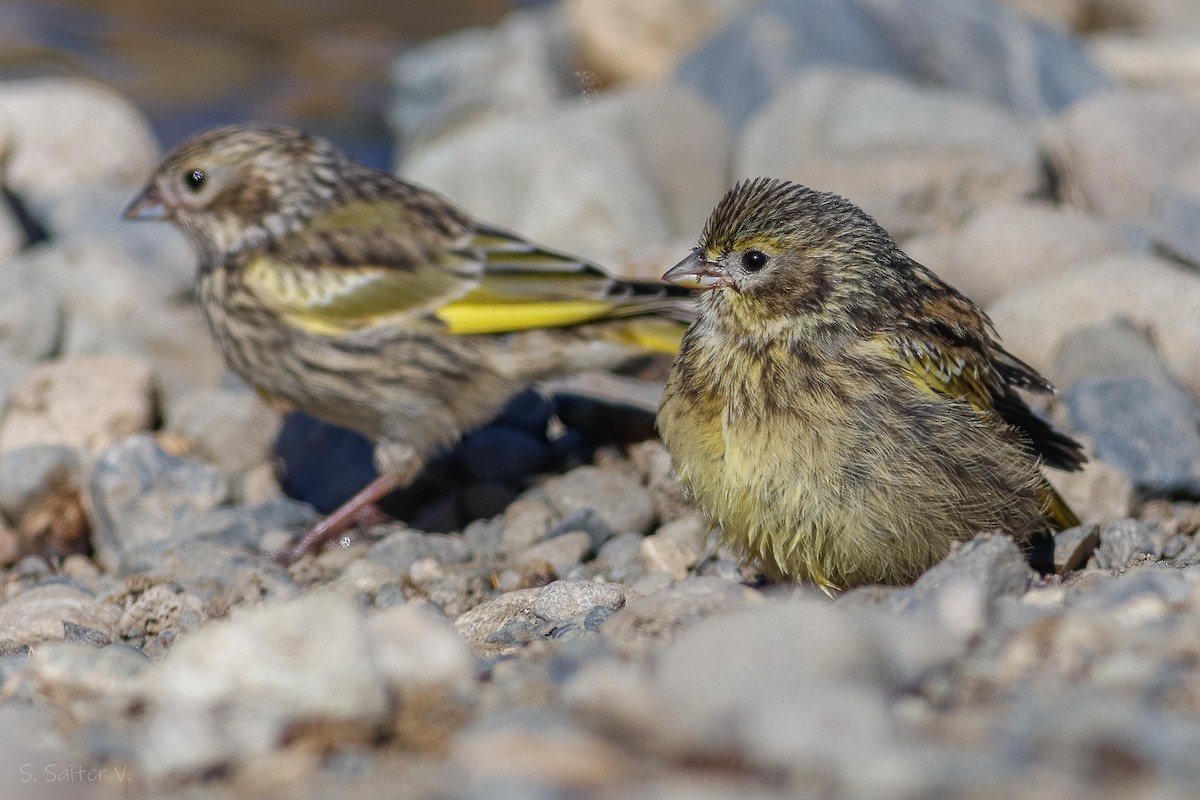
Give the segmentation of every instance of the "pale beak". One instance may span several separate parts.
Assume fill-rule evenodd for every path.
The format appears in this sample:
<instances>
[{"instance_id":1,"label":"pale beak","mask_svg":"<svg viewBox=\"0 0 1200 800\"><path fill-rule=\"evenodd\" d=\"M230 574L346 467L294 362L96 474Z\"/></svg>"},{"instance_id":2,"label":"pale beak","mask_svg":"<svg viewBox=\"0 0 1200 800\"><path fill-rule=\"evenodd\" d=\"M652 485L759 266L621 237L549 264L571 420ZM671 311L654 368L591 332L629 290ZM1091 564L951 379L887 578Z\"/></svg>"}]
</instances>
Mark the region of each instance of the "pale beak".
<instances>
[{"instance_id":1,"label":"pale beak","mask_svg":"<svg viewBox=\"0 0 1200 800\"><path fill-rule=\"evenodd\" d=\"M690 255L669 270L662 276L663 280L689 289L704 290L733 287L733 283L719 264L705 258L702 248L693 248Z\"/></svg>"},{"instance_id":2,"label":"pale beak","mask_svg":"<svg viewBox=\"0 0 1200 800\"><path fill-rule=\"evenodd\" d=\"M151 182L124 210L122 216L128 220L174 220L175 214L167 205L156 185Z\"/></svg>"}]
</instances>

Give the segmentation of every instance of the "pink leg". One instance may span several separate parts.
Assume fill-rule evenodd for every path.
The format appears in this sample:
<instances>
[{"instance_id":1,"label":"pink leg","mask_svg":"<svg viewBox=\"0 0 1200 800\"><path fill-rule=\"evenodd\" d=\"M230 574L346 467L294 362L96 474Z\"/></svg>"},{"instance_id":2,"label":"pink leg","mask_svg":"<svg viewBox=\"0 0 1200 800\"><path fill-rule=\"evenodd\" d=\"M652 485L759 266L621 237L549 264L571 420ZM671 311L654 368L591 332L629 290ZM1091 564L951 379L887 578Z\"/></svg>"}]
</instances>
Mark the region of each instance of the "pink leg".
<instances>
[{"instance_id":1,"label":"pink leg","mask_svg":"<svg viewBox=\"0 0 1200 800\"><path fill-rule=\"evenodd\" d=\"M318 551L322 546L356 524L370 512L371 506L398 486L399 482L392 477L384 475L377 478L326 518L309 529L298 543L275 554L271 559L286 567L308 553Z\"/></svg>"}]
</instances>

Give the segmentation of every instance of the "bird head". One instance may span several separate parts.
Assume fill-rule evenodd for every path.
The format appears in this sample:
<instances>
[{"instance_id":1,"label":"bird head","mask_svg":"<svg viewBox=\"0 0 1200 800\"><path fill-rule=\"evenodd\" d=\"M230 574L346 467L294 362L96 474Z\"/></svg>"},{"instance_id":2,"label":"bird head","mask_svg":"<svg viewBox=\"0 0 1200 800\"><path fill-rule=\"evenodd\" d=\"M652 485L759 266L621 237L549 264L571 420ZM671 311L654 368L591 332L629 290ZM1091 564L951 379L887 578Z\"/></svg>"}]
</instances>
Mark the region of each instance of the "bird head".
<instances>
[{"instance_id":1,"label":"bird head","mask_svg":"<svg viewBox=\"0 0 1200 800\"><path fill-rule=\"evenodd\" d=\"M864 293L871 294L875 284L889 282L898 250L889 235L867 214L845 198L782 180L762 178L740 182L722 198L708 219L699 243L690 255L662 276L667 281L706 293L700 308L727 312L748 311L758 320L828 314L832 303L844 310Z\"/></svg>"},{"instance_id":2,"label":"bird head","mask_svg":"<svg viewBox=\"0 0 1200 800\"><path fill-rule=\"evenodd\" d=\"M252 123L219 127L195 135L166 156L141 193L125 208L124 218L134 220L157 219L175 221L202 250L212 255L237 253L247 247L294 231L303 220L320 211L332 198L343 156L331 143L287 126Z\"/></svg>"}]
</instances>

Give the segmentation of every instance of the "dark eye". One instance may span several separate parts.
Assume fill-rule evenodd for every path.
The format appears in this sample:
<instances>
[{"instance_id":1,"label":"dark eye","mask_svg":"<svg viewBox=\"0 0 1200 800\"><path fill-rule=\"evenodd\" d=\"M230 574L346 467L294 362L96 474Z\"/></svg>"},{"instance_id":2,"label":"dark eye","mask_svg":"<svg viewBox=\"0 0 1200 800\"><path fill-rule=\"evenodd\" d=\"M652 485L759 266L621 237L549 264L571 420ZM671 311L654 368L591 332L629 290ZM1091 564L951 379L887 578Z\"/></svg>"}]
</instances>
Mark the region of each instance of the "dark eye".
<instances>
[{"instance_id":1,"label":"dark eye","mask_svg":"<svg viewBox=\"0 0 1200 800\"><path fill-rule=\"evenodd\" d=\"M198 191L204 182L205 178L205 173L199 169L192 169L185 172L183 177L185 185L193 192Z\"/></svg>"},{"instance_id":2,"label":"dark eye","mask_svg":"<svg viewBox=\"0 0 1200 800\"><path fill-rule=\"evenodd\" d=\"M766 266L768 258L763 252L756 250L749 250L744 253L742 257L742 265L745 270L749 272L757 272Z\"/></svg>"}]
</instances>

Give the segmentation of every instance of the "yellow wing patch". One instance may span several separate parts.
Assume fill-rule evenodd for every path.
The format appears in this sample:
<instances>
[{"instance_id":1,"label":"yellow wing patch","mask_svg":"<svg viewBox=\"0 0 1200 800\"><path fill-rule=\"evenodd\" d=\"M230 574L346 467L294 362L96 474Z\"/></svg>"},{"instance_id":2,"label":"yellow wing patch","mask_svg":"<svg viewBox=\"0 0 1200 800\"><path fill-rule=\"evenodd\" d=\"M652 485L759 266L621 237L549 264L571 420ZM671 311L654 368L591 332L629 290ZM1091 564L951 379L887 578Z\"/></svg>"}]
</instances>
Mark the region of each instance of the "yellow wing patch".
<instances>
[{"instance_id":1,"label":"yellow wing patch","mask_svg":"<svg viewBox=\"0 0 1200 800\"><path fill-rule=\"evenodd\" d=\"M610 315L613 310L613 304L605 301L575 301L555 300L540 302L473 302L467 299L445 305L435 311L434 315L445 324L450 332L456 334L481 334L502 333L543 328L564 327L598 320Z\"/></svg>"}]
</instances>

